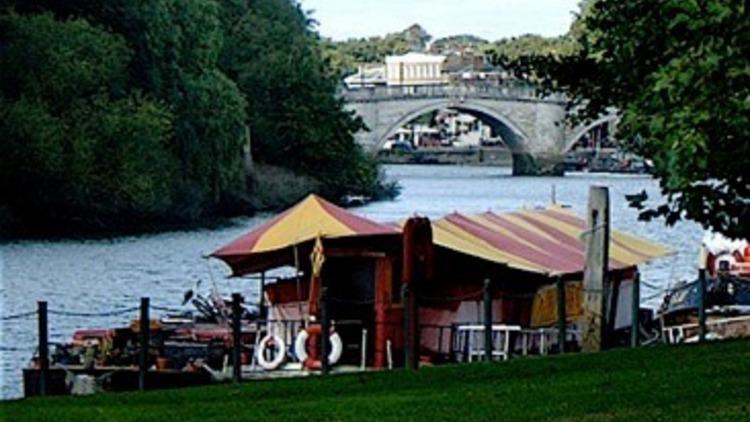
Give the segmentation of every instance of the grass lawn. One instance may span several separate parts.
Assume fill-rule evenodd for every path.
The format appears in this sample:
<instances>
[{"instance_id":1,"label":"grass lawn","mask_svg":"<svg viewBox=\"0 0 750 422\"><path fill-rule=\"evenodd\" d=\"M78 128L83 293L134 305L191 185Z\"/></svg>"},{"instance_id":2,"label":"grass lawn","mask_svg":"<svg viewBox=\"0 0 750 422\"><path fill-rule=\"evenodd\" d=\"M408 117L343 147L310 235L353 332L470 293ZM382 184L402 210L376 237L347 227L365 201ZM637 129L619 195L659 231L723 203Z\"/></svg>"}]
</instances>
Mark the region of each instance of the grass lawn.
<instances>
[{"instance_id":1,"label":"grass lawn","mask_svg":"<svg viewBox=\"0 0 750 422\"><path fill-rule=\"evenodd\" d=\"M750 420L750 341L737 341L707 345L645 348L637 350L621 350L598 354L521 359L503 363L462 365L425 368L413 373L402 371L387 373L355 374L292 380L279 380L178 390L137 393L105 394L79 398L64 397L31 399L0 403L0 419L10 421L44 420L55 421L204 421L213 420L230 421L280 419L319 420L381 419L464 420L539 420L543 419L586 420Z\"/></svg>"}]
</instances>

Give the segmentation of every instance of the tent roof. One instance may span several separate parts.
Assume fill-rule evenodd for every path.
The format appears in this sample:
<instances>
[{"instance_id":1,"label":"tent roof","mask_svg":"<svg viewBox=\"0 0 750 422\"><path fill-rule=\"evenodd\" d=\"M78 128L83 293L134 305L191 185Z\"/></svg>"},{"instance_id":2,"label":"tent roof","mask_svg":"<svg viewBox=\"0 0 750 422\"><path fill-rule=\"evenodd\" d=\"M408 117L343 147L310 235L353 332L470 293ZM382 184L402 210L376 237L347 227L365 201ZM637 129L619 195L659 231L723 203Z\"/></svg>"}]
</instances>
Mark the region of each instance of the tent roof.
<instances>
[{"instance_id":1,"label":"tent roof","mask_svg":"<svg viewBox=\"0 0 750 422\"><path fill-rule=\"evenodd\" d=\"M304 200L248 233L242 236L211 254L211 256L225 260L234 260L240 257L249 257L253 255L277 251L312 240L319 236L326 238L339 238L357 236L396 235L400 232L393 227L379 224L364 218L355 215L315 195L310 195Z\"/></svg>"},{"instance_id":2,"label":"tent roof","mask_svg":"<svg viewBox=\"0 0 750 422\"><path fill-rule=\"evenodd\" d=\"M454 251L467 254L493 262L503 264L515 269L549 275L559 275L583 272L585 257L585 248L582 236L586 228L586 221L567 210L556 206L539 210L528 210L499 214L491 212L467 216L455 212L433 223L433 235L435 244ZM613 229L610 238L610 269L623 269L647 262L657 257L668 255L670 251L662 246Z\"/></svg>"}]
</instances>

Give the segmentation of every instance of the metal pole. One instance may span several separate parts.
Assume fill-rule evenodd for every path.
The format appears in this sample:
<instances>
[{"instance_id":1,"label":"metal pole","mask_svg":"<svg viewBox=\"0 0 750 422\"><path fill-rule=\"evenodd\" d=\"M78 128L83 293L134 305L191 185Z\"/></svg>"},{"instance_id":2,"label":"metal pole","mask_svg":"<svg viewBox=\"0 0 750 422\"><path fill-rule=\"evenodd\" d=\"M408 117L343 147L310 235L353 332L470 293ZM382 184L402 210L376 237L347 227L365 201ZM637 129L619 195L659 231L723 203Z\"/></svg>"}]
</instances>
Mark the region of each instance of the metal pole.
<instances>
[{"instance_id":1,"label":"metal pole","mask_svg":"<svg viewBox=\"0 0 750 422\"><path fill-rule=\"evenodd\" d=\"M322 287L320 293L320 309L321 325L320 348L321 354L320 358L321 362L321 370L323 375L327 375L330 369L329 367L330 363L328 359L328 344L330 332L330 322L328 317L327 300L327 287Z\"/></svg>"},{"instance_id":2,"label":"metal pole","mask_svg":"<svg viewBox=\"0 0 750 422\"><path fill-rule=\"evenodd\" d=\"M557 288L558 310L558 345L560 354L565 354L565 345L567 337L567 320L566 297L566 292L565 283L562 277L558 275L557 280Z\"/></svg>"},{"instance_id":3,"label":"metal pole","mask_svg":"<svg viewBox=\"0 0 750 422\"><path fill-rule=\"evenodd\" d=\"M488 362L492 361L492 327L493 323L492 300L491 281L487 278L484 282L484 333L485 351L485 360Z\"/></svg>"},{"instance_id":4,"label":"metal pole","mask_svg":"<svg viewBox=\"0 0 750 422\"><path fill-rule=\"evenodd\" d=\"M633 282L632 291L632 305L631 316L632 320L631 327L631 347L635 348L639 346L639 321L640 299L640 273L636 272Z\"/></svg>"},{"instance_id":5,"label":"metal pole","mask_svg":"<svg viewBox=\"0 0 750 422\"><path fill-rule=\"evenodd\" d=\"M404 350L405 367L408 369L414 369L412 366L411 324L410 319L411 313L409 295L410 293L407 284L403 284L401 290L401 298L403 306L403 336L404 340L403 344Z\"/></svg>"},{"instance_id":6,"label":"metal pole","mask_svg":"<svg viewBox=\"0 0 750 422\"><path fill-rule=\"evenodd\" d=\"M146 297L141 298L140 313L140 340L139 363L139 390L143 391L146 387L146 377L148 360L150 325L149 310L149 298Z\"/></svg>"},{"instance_id":7,"label":"metal pole","mask_svg":"<svg viewBox=\"0 0 750 422\"><path fill-rule=\"evenodd\" d=\"M265 271L261 273L260 282L260 295L259 302L260 320L267 320L267 311L265 301Z\"/></svg>"},{"instance_id":8,"label":"metal pole","mask_svg":"<svg viewBox=\"0 0 750 422\"><path fill-rule=\"evenodd\" d=\"M699 306L698 310L699 328L699 342L705 342L707 333L706 324L706 269L699 269L699 281L698 279L699 287Z\"/></svg>"},{"instance_id":9,"label":"metal pole","mask_svg":"<svg viewBox=\"0 0 750 422\"><path fill-rule=\"evenodd\" d=\"M39 394L44 397L47 393L47 386L49 378L49 367L48 334L48 322L47 301L38 301L38 340L39 366L40 370L39 377Z\"/></svg>"},{"instance_id":10,"label":"metal pole","mask_svg":"<svg viewBox=\"0 0 750 422\"><path fill-rule=\"evenodd\" d=\"M241 357L241 295L238 293L232 293L232 322L233 344L233 380L236 384L241 382L241 372L242 368Z\"/></svg>"}]
</instances>

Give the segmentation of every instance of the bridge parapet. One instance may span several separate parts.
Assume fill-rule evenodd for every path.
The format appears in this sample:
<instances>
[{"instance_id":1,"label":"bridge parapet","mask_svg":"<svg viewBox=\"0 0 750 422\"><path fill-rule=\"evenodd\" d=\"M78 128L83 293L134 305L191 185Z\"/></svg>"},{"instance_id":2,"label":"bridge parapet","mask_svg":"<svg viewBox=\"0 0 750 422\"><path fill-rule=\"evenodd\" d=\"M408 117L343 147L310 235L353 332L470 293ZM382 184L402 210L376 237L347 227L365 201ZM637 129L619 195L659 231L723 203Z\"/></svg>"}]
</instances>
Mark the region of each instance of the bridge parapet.
<instances>
[{"instance_id":1,"label":"bridge parapet","mask_svg":"<svg viewBox=\"0 0 750 422\"><path fill-rule=\"evenodd\" d=\"M565 102L565 97L560 94L555 94L541 98L537 89L533 85L518 83L506 83L499 84L481 83L468 83L437 85L409 86L390 87L384 86L350 89L343 89L340 94L347 103L364 103L390 101L433 99L438 98L442 99L449 98L457 100L474 99L479 99L513 101L526 101L556 103L561 104Z\"/></svg>"}]
</instances>

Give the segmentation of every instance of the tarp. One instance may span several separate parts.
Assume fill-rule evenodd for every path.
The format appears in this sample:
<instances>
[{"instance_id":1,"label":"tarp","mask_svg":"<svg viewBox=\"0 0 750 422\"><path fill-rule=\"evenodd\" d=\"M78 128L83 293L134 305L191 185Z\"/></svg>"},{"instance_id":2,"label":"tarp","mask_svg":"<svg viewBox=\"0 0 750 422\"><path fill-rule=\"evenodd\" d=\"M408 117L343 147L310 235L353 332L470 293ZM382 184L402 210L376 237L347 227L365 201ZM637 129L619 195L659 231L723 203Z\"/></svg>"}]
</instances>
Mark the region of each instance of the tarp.
<instances>
[{"instance_id":1,"label":"tarp","mask_svg":"<svg viewBox=\"0 0 750 422\"><path fill-rule=\"evenodd\" d=\"M584 235L587 222L570 211L561 207L555 206L544 209L528 210L499 214L491 212L475 215L451 214L433 223L433 237L436 245L520 270L553 276L580 273L584 270L585 256ZM629 268L669 254L669 250L660 245L613 229L610 236L610 257L609 268L615 270Z\"/></svg>"},{"instance_id":2,"label":"tarp","mask_svg":"<svg viewBox=\"0 0 750 422\"><path fill-rule=\"evenodd\" d=\"M242 236L211 254L211 256L223 260L233 267L242 261L243 267L247 267L247 260L271 252L278 251L313 240L319 237L326 239L332 239L348 237L386 235L398 235L399 231L394 227L377 223L355 215L331 203L316 195L311 195L300 202L257 228Z\"/></svg>"}]
</instances>

